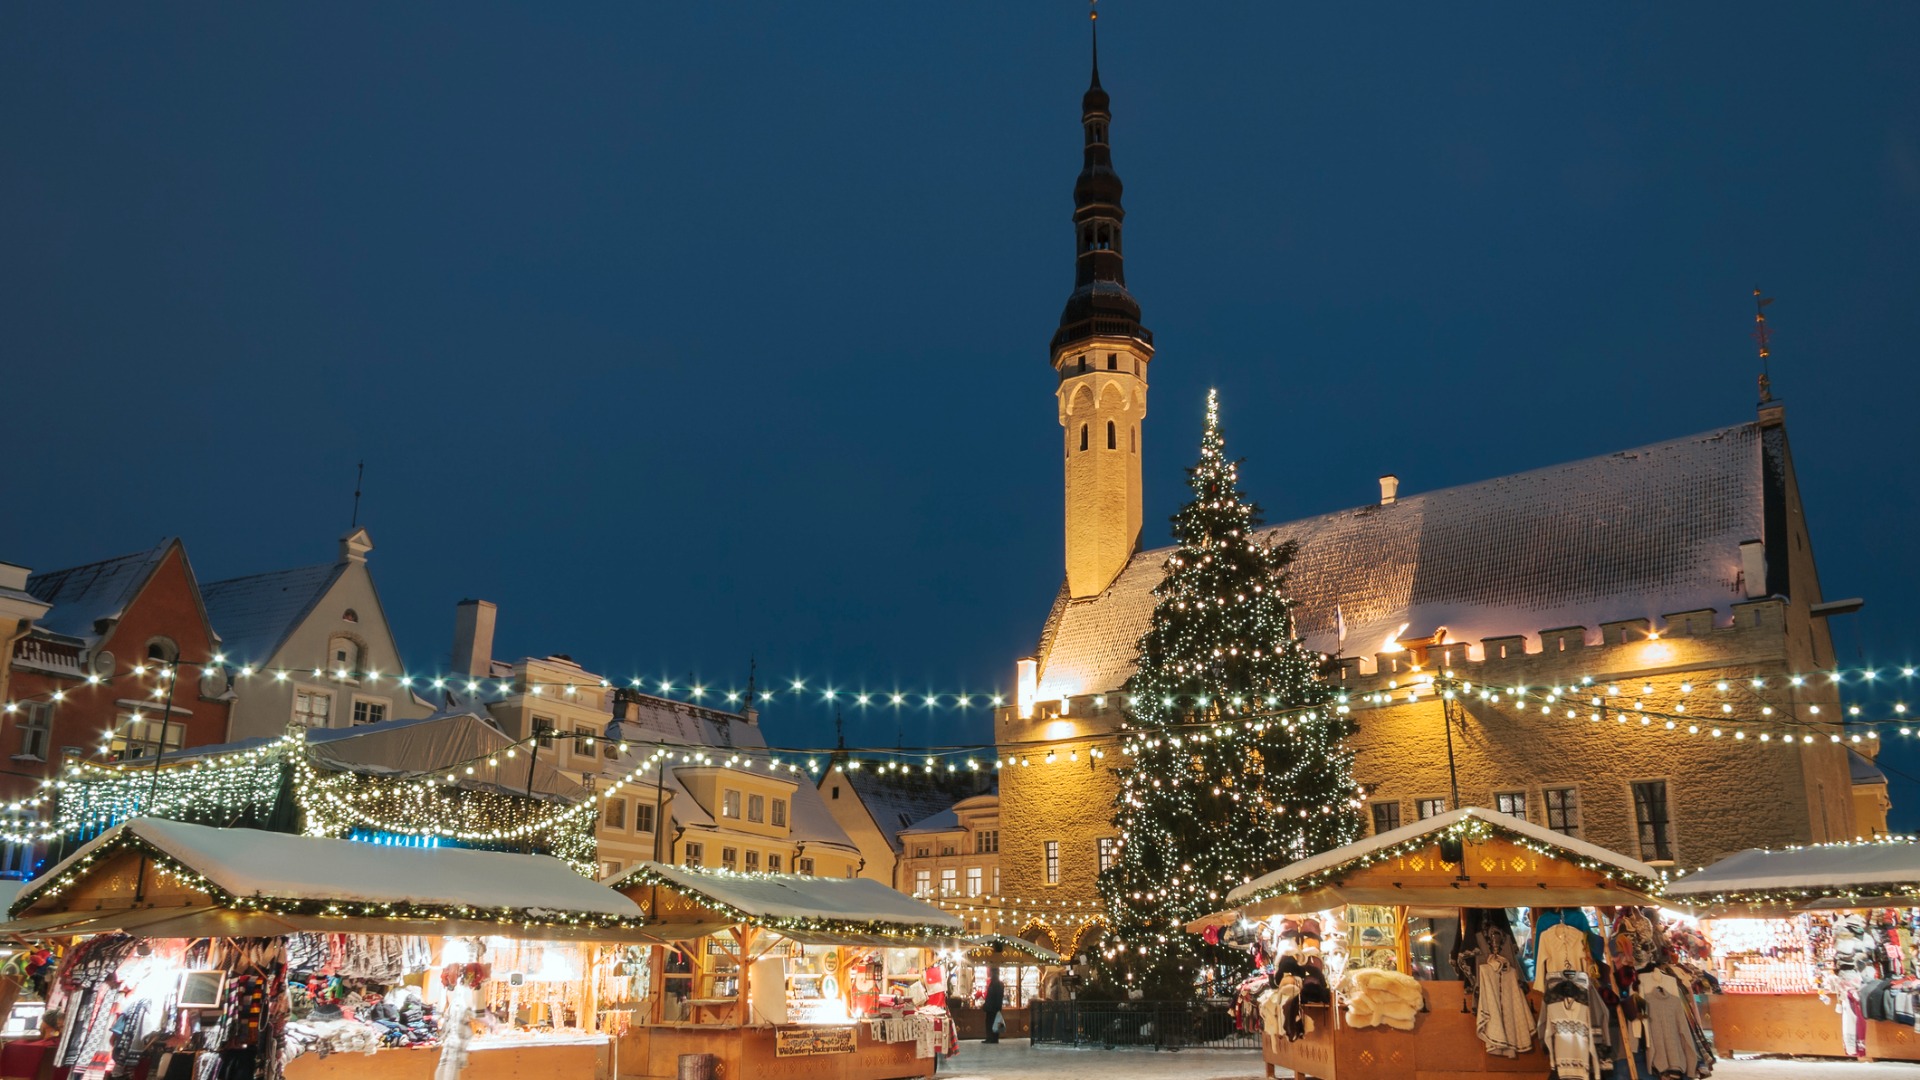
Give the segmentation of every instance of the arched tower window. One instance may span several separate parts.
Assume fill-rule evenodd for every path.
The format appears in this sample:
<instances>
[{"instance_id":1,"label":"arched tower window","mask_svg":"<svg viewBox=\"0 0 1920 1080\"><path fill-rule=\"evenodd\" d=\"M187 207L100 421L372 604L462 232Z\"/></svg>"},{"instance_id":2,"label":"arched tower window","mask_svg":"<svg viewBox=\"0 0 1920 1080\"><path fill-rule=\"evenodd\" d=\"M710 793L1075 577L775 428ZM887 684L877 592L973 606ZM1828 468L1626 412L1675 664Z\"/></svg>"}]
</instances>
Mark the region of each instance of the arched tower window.
<instances>
[{"instance_id":1,"label":"arched tower window","mask_svg":"<svg viewBox=\"0 0 1920 1080\"><path fill-rule=\"evenodd\" d=\"M1109 420L1107 423L1107 448L1111 450L1117 448L1116 429L1114 421Z\"/></svg>"},{"instance_id":2,"label":"arched tower window","mask_svg":"<svg viewBox=\"0 0 1920 1080\"><path fill-rule=\"evenodd\" d=\"M1084 452L1089 448L1089 438L1088 425L1083 424L1080 434L1080 450Z\"/></svg>"}]
</instances>

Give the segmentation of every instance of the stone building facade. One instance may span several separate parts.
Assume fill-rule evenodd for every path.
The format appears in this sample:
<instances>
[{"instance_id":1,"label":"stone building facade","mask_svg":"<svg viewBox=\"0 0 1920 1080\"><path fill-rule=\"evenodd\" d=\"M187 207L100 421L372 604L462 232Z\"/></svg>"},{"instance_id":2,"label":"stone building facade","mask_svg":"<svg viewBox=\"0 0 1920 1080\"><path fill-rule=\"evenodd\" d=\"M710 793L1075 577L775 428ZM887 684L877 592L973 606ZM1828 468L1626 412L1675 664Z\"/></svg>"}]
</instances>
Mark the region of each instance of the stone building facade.
<instances>
[{"instance_id":1,"label":"stone building facade","mask_svg":"<svg viewBox=\"0 0 1920 1080\"><path fill-rule=\"evenodd\" d=\"M1296 602L1296 633L1324 655L1359 731L1352 741L1369 827L1387 828L1467 803L1502 809L1649 861L1695 867L1747 846L1842 840L1858 833L1849 749L1869 760L1878 744L1845 724L1826 619L1851 607L1824 602L1779 403L1764 399L1755 420L1657 444L1439 491L1400 496L1398 478L1383 478L1378 502L1266 528L1265 539L1299 545L1285 589ZM1119 426L1110 451L1097 414L1082 449L1077 382L1086 381L1090 408L1111 396L1092 385L1137 363L1140 419L1152 342L1119 272L1119 183L1108 150L1111 107L1096 75L1082 107L1087 160L1076 189L1077 284L1050 347L1066 432L1066 573L1033 653L1016 661L1016 700L995 713L1001 758L1000 891L1029 909L1019 928L1070 954L1101 926L1096 881L1104 856L1121 838L1111 822L1123 696L1169 550L1138 551L1138 485L1102 482L1081 454L1129 456L1136 443ZM1101 536L1117 522L1130 522L1124 561L1089 558L1079 536ZM1132 502L1117 512L1088 487Z\"/></svg>"}]
</instances>

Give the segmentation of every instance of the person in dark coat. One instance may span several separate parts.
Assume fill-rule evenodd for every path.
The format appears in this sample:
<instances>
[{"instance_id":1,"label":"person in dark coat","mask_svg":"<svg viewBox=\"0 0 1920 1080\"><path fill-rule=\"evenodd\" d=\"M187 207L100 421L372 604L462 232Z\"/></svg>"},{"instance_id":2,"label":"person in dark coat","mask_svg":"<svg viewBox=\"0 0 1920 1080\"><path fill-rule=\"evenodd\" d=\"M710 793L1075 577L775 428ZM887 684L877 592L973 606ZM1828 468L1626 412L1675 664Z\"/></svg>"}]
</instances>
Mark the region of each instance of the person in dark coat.
<instances>
[{"instance_id":1,"label":"person in dark coat","mask_svg":"<svg viewBox=\"0 0 1920 1080\"><path fill-rule=\"evenodd\" d=\"M1005 998L1005 989L997 968L989 968L989 980L985 991L984 1006L986 1025L985 1043L995 1043L999 1042L999 1032L995 1029L1000 1020Z\"/></svg>"}]
</instances>

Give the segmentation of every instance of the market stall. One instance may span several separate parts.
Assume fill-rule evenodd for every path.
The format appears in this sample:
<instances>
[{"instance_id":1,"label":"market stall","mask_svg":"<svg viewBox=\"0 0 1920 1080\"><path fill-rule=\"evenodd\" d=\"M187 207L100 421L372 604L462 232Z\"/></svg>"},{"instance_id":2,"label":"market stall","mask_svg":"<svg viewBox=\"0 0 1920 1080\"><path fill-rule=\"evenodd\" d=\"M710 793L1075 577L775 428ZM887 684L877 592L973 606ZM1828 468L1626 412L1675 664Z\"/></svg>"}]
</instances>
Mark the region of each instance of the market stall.
<instances>
[{"instance_id":1,"label":"market stall","mask_svg":"<svg viewBox=\"0 0 1920 1080\"><path fill-rule=\"evenodd\" d=\"M1231 891L1228 910L1191 924L1188 929L1253 952L1262 972L1244 988L1237 1013L1257 1012L1268 1075L1343 1080L1454 1080L1551 1075L1549 1069L1573 1059L1612 1066L1601 1044L1611 1021L1598 1002L1601 968L1592 961L1584 906L1628 908L1651 903L1658 886L1651 867L1590 844L1484 808L1461 808L1297 862ZM1516 933L1534 937L1536 977L1527 979Z\"/></svg>"},{"instance_id":2,"label":"market stall","mask_svg":"<svg viewBox=\"0 0 1920 1080\"><path fill-rule=\"evenodd\" d=\"M937 908L867 879L741 873L644 863L611 884L645 911L648 931L669 943L651 950L649 1008L618 1042L622 1077L678 1077L682 1055L709 1055L726 1077L872 1080L933 1075L936 1054L954 1051L954 1028L945 1006L947 974L935 952L960 938L962 923Z\"/></svg>"},{"instance_id":3,"label":"market stall","mask_svg":"<svg viewBox=\"0 0 1920 1080\"><path fill-rule=\"evenodd\" d=\"M336 1077L424 1080L443 1066L461 1068L464 1080L519 1076L535 1070L611 1077L615 1067L611 1037L625 1022L606 990L631 947L646 942L637 906L553 858L459 849L396 847L142 818L103 833L22 890L0 932L65 943L47 986L53 1066L85 1080L142 1074L151 1080L331 1080Z\"/></svg>"},{"instance_id":4,"label":"market stall","mask_svg":"<svg viewBox=\"0 0 1920 1080\"><path fill-rule=\"evenodd\" d=\"M949 1002L960 1039L985 1038L987 1019L982 1007L991 973L998 972L1004 987L1002 1040L1032 1037L1030 1001L1066 998L1064 959L1054 950L1023 938L999 934L970 935L942 959L950 961Z\"/></svg>"},{"instance_id":5,"label":"market stall","mask_svg":"<svg viewBox=\"0 0 1920 1080\"><path fill-rule=\"evenodd\" d=\"M1673 882L1666 889L1667 905L1688 909L1698 920L1696 935L1678 942L1710 966L1720 986L1709 1005L1716 1047L1724 1052L1771 1053L1920 1061L1920 977L1916 977L1915 935L1920 932L1920 844L1905 838L1779 850L1748 849Z\"/></svg>"}]
</instances>

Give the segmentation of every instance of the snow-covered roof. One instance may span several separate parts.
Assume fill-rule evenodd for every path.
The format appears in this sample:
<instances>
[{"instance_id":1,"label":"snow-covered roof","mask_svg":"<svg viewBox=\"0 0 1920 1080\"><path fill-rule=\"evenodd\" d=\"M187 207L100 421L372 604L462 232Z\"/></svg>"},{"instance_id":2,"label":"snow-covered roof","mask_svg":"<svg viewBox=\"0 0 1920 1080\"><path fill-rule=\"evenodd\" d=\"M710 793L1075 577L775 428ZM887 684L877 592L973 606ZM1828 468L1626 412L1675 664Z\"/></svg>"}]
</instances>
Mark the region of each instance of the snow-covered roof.
<instances>
[{"instance_id":1,"label":"snow-covered roof","mask_svg":"<svg viewBox=\"0 0 1920 1080\"><path fill-rule=\"evenodd\" d=\"M91 862L104 847L131 841L146 846L205 878L211 886L234 898L404 905L429 908L528 911L563 916L567 913L636 921L642 913L631 900L578 874L558 858L450 848L391 847L351 841L236 828L221 828L143 817L109 830L27 885L15 901L15 914L26 914L49 884L59 881L69 869Z\"/></svg>"},{"instance_id":2,"label":"snow-covered roof","mask_svg":"<svg viewBox=\"0 0 1920 1080\"><path fill-rule=\"evenodd\" d=\"M170 538L145 551L73 567L41 572L28 577L27 590L36 598L53 606L37 623L41 628L57 633L85 639L94 638L98 621L118 619L162 560L173 542Z\"/></svg>"},{"instance_id":3,"label":"snow-covered roof","mask_svg":"<svg viewBox=\"0 0 1920 1080\"><path fill-rule=\"evenodd\" d=\"M629 743L636 758L650 752L649 744L683 748L705 747L748 758L764 771L773 756L760 726L740 715L650 695L630 693L622 699L631 705L633 716L621 718L619 738ZM791 796L789 825L792 840L836 847L852 853L859 849L831 814L816 788L805 777L794 777L800 781ZM671 813L677 823L691 827L710 827L716 824L708 808L701 807L677 774L675 766L667 767L667 788L674 795ZM689 771L703 766L683 765Z\"/></svg>"},{"instance_id":4,"label":"snow-covered roof","mask_svg":"<svg viewBox=\"0 0 1920 1080\"><path fill-rule=\"evenodd\" d=\"M1398 631L1429 635L1444 626L1454 642L1521 634L1705 609L1723 609L1743 599L1739 544L1765 536L1763 458L1769 449L1760 424L1750 422L1654 445L1267 527L1261 538L1300 544L1288 584L1300 633L1316 651L1371 657ZM1041 638L1038 699L1113 692L1133 671L1137 641L1147 627L1170 547L1137 553L1107 590L1097 597L1058 601Z\"/></svg>"},{"instance_id":5,"label":"snow-covered roof","mask_svg":"<svg viewBox=\"0 0 1920 1080\"><path fill-rule=\"evenodd\" d=\"M947 831L960 828L958 814L950 807L920 820L900 831L902 835L911 833Z\"/></svg>"},{"instance_id":6,"label":"snow-covered roof","mask_svg":"<svg viewBox=\"0 0 1920 1080\"><path fill-rule=\"evenodd\" d=\"M1869 784L1884 784L1888 782L1886 775L1874 762L1863 755L1849 748L1848 753L1851 783L1856 785Z\"/></svg>"},{"instance_id":7,"label":"snow-covered roof","mask_svg":"<svg viewBox=\"0 0 1920 1080\"><path fill-rule=\"evenodd\" d=\"M1651 866L1580 839L1564 835L1511 815L1479 807L1465 807L1414 822L1293 863L1230 890L1227 899L1230 904L1245 903L1262 897L1292 891L1294 887L1327 874L1368 861L1374 855L1449 830L1464 822L1476 822L1496 835L1505 834L1525 841L1529 846L1561 852L1576 859L1602 865L1632 880L1652 884L1660 876Z\"/></svg>"},{"instance_id":8,"label":"snow-covered roof","mask_svg":"<svg viewBox=\"0 0 1920 1080\"><path fill-rule=\"evenodd\" d=\"M976 782L969 773L950 778L943 774L889 773L863 769L830 773L832 781L846 784L857 796L896 855L902 850L901 833L927 819L949 810L958 802L973 795Z\"/></svg>"},{"instance_id":9,"label":"snow-covered roof","mask_svg":"<svg viewBox=\"0 0 1920 1080\"><path fill-rule=\"evenodd\" d=\"M1721 897L1777 892L1783 900L1809 900L1850 895L1865 896L1882 889L1889 895L1920 893L1920 843L1910 838L1891 839L1774 850L1749 848L1670 883L1664 893L1669 900L1710 902Z\"/></svg>"},{"instance_id":10,"label":"snow-covered roof","mask_svg":"<svg viewBox=\"0 0 1920 1080\"><path fill-rule=\"evenodd\" d=\"M262 666L270 662L284 641L315 606L343 569L344 563L328 563L258 574L204 584L202 591L210 622L221 635L226 653L237 662Z\"/></svg>"},{"instance_id":11,"label":"snow-covered roof","mask_svg":"<svg viewBox=\"0 0 1920 1080\"><path fill-rule=\"evenodd\" d=\"M832 929L835 925L870 924L903 932L960 931L964 926L958 918L870 879L777 874L747 874L643 862L612 883L614 889L634 889L657 885L725 913L737 914L742 922L777 930Z\"/></svg>"}]
</instances>

